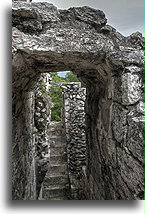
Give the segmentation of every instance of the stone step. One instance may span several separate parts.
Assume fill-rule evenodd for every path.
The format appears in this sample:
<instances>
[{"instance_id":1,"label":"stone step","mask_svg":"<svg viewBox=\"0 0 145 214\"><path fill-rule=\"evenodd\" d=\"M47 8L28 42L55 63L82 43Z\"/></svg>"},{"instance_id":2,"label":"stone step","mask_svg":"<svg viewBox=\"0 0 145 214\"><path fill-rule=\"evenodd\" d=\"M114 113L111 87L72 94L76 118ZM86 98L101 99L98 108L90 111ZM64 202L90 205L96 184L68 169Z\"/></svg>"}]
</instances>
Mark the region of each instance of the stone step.
<instances>
[{"instance_id":1,"label":"stone step","mask_svg":"<svg viewBox=\"0 0 145 214\"><path fill-rule=\"evenodd\" d=\"M66 143L63 142L59 142L58 144L55 145L55 148L58 148L59 147L59 148L66 148ZM54 147L53 147L54 148Z\"/></svg>"},{"instance_id":2,"label":"stone step","mask_svg":"<svg viewBox=\"0 0 145 214\"><path fill-rule=\"evenodd\" d=\"M67 175L63 173L55 174L57 173L51 174L47 173L46 175L43 183L44 187L52 186L53 185L55 186L60 185L64 185L68 184L68 175Z\"/></svg>"},{"instance_id":3,"label":"stone step","mask_svg":"<svg viewBox=\"0 0 145 214\"><path fill-rule=\"evenodd\" d=\"M54 140L58 140L61 141L66 139L66 137L64 136L58 136L52 135L54 136L50 136L50 139L56 141Z\"/></svg>"},{"instance_id":4,"label":"stone step","mask_svg":"<svg viewBox=\"0 0 145 214\"><path fill-rule=\"evenodd\" d=\"M56 142L54 143L54 147L59 146L66 146L66 139L63 137L50 137L50 141L54 142L52 141ZM52 144L53 146L53 143Z\"/></svg>"},{"instance_id":5,"label":"stone step","mask_svg":"<svg viewBox=\"0 0 145 214\"><path fill-rule=\"evenodd\" d=\"M66 148L64 147L53 147L55 148L50 148L50 156L53 155L60 155L63 154L61 155L66 154Z\"/></svg>"},{"instance_id":6,"label":"stone step","mask_svg":"<svg viewBox=\"0 0 145 214\"><path fill-rule=\"evenodd\" d=\"M67 162L67 158L66 154L62 154L64 155L50 155L50 163L51 165L59 163L66 163Z\"/></svg>"},{"instance_id":7,"label":"stone step","mask_svg":"<svg viewBox=\"0 0 145 214\"><path fill-rule=\"evenodd\" d=\"M62 172L60 173L65 172L63 173L67 172L67 164L58 164L60 165L56 164L58 165L55 164L54 165L50 165L48 168L48 172L54 173L58 173Z\"/></svg>"},{"instance_id":8,"label":"stone step","mask_svg":"<svg viewBox=\"0 0 145 214\"><path fill-rule=\"evenodd\" d=\"M71 200L66 196L62 197L54 197L48 199L50 200ZM45 200L44 198L43 200Z\"/></svg>"},{"instance_id":9,"label":"stone step","mask_svg":"<svg viewBox=\"0 0 145 214\"><path fill-rule=\"evenodd\" d=\"M45 188L45 194L44 198L48 200L49 200L49 198L63 197L68 195L69 193L69 186L64 186L66 185L62 186L58 185L59 186L53 186Z\"/></svg>"}]
</instances>

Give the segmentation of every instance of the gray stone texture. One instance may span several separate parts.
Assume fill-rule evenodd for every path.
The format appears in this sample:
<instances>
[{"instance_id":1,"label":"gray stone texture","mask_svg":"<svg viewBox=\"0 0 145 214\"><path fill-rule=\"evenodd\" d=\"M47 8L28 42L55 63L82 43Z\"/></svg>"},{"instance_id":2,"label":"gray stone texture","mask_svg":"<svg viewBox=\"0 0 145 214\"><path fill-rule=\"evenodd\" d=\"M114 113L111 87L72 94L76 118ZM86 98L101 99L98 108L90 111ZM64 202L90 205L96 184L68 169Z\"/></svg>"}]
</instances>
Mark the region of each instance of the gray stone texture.
<instances>
[{"instance_id":1,"label":"gray stone texture","mask_svg":"<svg viewBox=\"0 0 145 214\"><path fill-rule=\"evenodd\" d=\"M47 132L48 127L51 121L51 112L52 102L49 93L50 86L49 85L50 75L48 74L41 74L40 78L36 86L36 88L34 92L35 93L34 102L34 110L33 108L34 114L34 143L36 152L35 155L35 161L36 181L36 194L38 199L39 195L44 178L48 170L48 166L50 161L50 139Z\"/></svg>"},{"instance_id":2,"label":"gray stone texture","mask_svg":"<svg viewBox=\"0 0 145 214\"><path fill-rule=\"evenodd\" d=\"M69 172L69 178L70 182L71 194L72 199L78 200L82 200L81 199L83 192L82 186L81 182L83 173L83 167L86 166L86 146L85 125L85 112L84 108L86 95L86 90L85 88L81 88L81 84L79 83L73 83L71 84L63 84L62 87L63 91L64 109L65 130L66 134L67 146L68 168Z\"/></svg>"},{"instance_id":3,"label":"gray stone texture","mask_svg":"<svg viewBox=\"0 0 145 214\"><path fill-rule=\"evenodd\" d=\"M50 3L42 3L13 2L12 37L12 47L13 59L12 63L13 71L13 158L12 184L13 190L12 198L16 200L36 200L36 185L35 158L34 133L33 135L34 122L33 99L31 99L36 83L40 77L41 73L45 73L72 70L86 87L85 119L86 147L86 166L83 167L82 184L86 200L128 200L143 199L143 40L142 35L138 32L126 37L117 32L113 27L107 25L104 12L87 7L77 8L71 8L68 10L59 10Z\"/></svg>"},{"instance_id":4,"label":"gray stone texture","mask_svg":"<svg viewBox=\"0 0 145 214\"><path fill-rule=\"evenodd\" d=\"M67 147L65 131L64 127L64 123L63 121L55 122L57 121L52 121L49 126L48 130L47 131L50 141L50 161L48 166L47 167L47 172L44 178L43 177L43 182L41 185L41 189L38 200L69 200L70 198L70 187L68 167L67 160Z\"/></svg>"}]
</instances>

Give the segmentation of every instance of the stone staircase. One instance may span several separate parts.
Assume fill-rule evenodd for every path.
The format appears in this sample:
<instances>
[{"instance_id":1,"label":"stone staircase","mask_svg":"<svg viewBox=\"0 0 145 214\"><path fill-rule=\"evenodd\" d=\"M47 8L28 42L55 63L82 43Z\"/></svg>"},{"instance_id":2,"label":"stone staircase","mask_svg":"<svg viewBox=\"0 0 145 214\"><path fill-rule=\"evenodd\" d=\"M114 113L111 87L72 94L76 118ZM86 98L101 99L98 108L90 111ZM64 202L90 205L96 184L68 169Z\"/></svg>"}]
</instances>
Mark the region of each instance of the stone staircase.
<instances>
[{"instance_id":1,"label":"stone staircase","mask_svg":"<svg viewBox=\"0 0 145 214\"><path fill-rule=\"evenodd\" d=\"M68 177L67 162L66 143L65 137L63 135L61 136L57 136L52 135L49 133L51 143L50 150L50 164L48 167L48 172L47 172L43 182L43 184L40 195L39 200L69 200L69 194L70 190Z\"/></svg>"}]
</instances>

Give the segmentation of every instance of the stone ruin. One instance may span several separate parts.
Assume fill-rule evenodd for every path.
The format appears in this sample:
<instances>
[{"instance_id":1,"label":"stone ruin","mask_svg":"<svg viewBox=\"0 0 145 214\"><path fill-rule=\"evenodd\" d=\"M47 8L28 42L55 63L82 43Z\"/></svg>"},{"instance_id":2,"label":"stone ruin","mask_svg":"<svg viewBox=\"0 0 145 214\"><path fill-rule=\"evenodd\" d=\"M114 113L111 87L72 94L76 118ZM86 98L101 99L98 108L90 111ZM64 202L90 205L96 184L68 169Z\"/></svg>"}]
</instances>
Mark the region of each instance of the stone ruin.
<instances>
[{"instance_id":1,"label":"stone ruin","mask_svg":"<svg viewBox=\"0 0 145 214\"><path fill-rule=\"evenodd\" d=\"M37 132L35 134L37 141L35 139L36 147L40 151L38 155L39 162L35 164L38 169L36 175L38 182L36 182L36 188L38 191L37 197L38 195L39 200L48 200L48 191L49 181L47 182L49 175L49 171L53 170L52 167L56 166L59 171L58 166L62 167L62 164L57 162L58 161L52 162L55 157L53 153L59 154L59 151L54 150L55 148L58 150L65 150L67 154L67 162L66 162L70 188L68 192L69 198L75 199L79 199L83 197L83 188L81 184L84 175L83 169L86 165L86 150L85 127L85 111L84 109L86 93L86 89L81 87L81 82L73 83L63 83L47 82L47 86L49 86L49 90L53 86L58 86L62 88L63 92L63 97L62 116L61 123L64 128L59 128L60 123L48 121L49 115L46 111L46 109L52 109L51 100L49 96L48 97L45 108L40 104L45 102L42 101L43 96L36 98L34 113L38 114L35 109L37 109L37 99L39 99L39 104L41 111L43 111L43 115L39 114L40 118L34 116L34 121L38 124L39 120L43 121L42 125L46 123L48 127L42 127L43 138L41 133ZM64 135L63 144L65 144L65 148L60 147L55 147L55 144L59 144L61 140L60 136ZM62 133L57 136L57 132L62 130L63 130L64 134ZM40 80L43 78L43 82L45 79L45 75L48 77L49 74L43 75ZM47 108L48 104L51 107ZM46 137L44 139L44 132ZM63 159L63 166L65 162ZM44 113L45 109L45 115Z\"/></svg>"},{"instance_id":2,"label":"stone ruin","mask_svg":"<svg viewBox=\"0 0 145 214\"><path fill-rule=\"evenodd\" d=\"M51 4L42 2L36 3L34 2L14 1L12 9L12 48L13 58L12 62L13 74L13 134L12 157L12 200L49 200L45 196L45 188L51 179L47 177L50 169L49 162L51 162L51 146L52 142L49 135L46 131L49 127L51 112L51 102L45 102L49 100L49 92L47 98L41 91L37 90L38 81L49 79L45 73L64 71L72 71L85 86L87 90L80 88L79 83L75 84L61 85L64 95L63 118L65 130L63 134L66 141L68 182L70 199L89 200L128 200L143 199L143 99L143 37L138 31L127 37L125 37L108 24L104 12L85 6L86 7L71 8L67 10L59 10ZM49 86L45 90L49 90Z\"/></svg>"}]
</instances>

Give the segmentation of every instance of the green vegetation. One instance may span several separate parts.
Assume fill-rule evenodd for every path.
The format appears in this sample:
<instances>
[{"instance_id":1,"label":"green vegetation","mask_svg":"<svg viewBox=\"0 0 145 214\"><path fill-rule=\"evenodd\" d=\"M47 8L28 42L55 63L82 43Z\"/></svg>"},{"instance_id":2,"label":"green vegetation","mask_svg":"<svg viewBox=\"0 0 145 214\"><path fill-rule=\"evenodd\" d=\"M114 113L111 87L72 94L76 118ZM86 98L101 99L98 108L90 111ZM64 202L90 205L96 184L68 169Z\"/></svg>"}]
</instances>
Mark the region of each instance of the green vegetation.
<instances>
[{"instance_id":1,"label":"green vegetation","mask_svg":"<svg viewBox=\"0 0 145 214\"><path fill-rule=\"evenodd\" d=\"M52 99L52 101L54 105L54 107L52 109L51 117L52 121L59 121L61 120L61 116L62 100L62 89L58 86L52 86L50 91L50 95ZM56 71L55 73L51 73L52 82L79 82L79 80L77 78L72 72L68 72L65 76L66 77L60 77Z\"/></svg>"},{"instance_id":2,"label":"green vegetation","mask_svg":"<svg viewBox=\"0 0 145 214\"><path fill-rule=\"evenodd\" d=\"M68 72L65 77L66 81L71 82L79 82L78 78L71 72Z\"/></svg>"},{"instance_id":3,"label":"green vegetation","mask_svg":"<svg viewBox=\"0 0 145 214\"><path fill-rule=\"evenodd\" d=\"M54 107L52 109L51 116L51 120L54 121L59 121L61 120L61 116L62 100L62 89L60 87L56 86L52 86L50 91L50 95L52 99L52 101L54 105Z\"/></svg>"}]
</instances>

